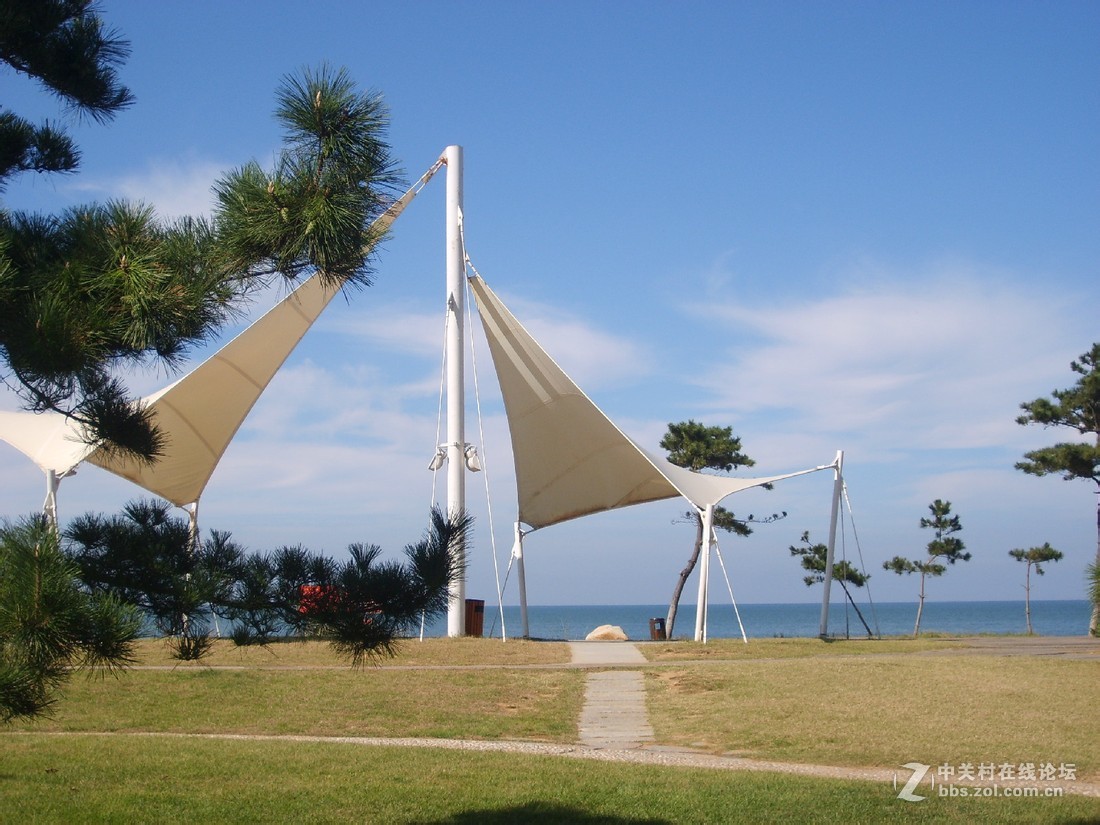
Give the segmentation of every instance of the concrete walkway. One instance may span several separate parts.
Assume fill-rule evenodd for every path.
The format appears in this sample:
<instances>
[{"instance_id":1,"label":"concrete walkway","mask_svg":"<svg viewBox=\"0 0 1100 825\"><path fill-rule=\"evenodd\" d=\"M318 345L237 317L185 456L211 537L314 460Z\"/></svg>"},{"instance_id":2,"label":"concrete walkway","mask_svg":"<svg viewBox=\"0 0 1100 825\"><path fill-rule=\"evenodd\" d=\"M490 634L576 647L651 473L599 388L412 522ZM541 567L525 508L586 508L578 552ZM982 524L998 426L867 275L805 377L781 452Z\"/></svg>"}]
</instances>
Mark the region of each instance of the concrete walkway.
<instances>
[{"instance_id":1,"label":"concrete walkway","mask_svg":"<svg viewBox=\"0 0 1100 825\"><path fill-rule=\"evenodd\" d=\"M647 664L647 660L634 643L618 641L574 641L569 643L573 664L600 666L604 665Z\"/></svg>"},{"instance_id":2,"label":"concrete walkway","mask_svg":"<svg viewBox=\"0 0 1100 825\"><path fill-rule=\"evenodd\" d=\"M643 672L618 669L593 672L587 678L584 704L578 726L579 743L589 748L618 750L639 748L654 741L654 733L649 723L645 703L644 677ZM647 661L635 645L625 642L570 642L573 664L594 666L639 664Z\"/></svg>"}]
</instances>

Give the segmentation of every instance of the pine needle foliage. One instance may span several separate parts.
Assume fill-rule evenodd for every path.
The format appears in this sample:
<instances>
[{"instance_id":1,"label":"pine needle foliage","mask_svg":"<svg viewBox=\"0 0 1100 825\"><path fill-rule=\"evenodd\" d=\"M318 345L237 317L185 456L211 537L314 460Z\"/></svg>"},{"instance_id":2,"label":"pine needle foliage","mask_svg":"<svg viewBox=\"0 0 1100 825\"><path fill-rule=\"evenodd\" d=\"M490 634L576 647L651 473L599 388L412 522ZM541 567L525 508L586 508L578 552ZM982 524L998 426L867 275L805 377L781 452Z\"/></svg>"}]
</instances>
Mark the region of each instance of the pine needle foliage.
<instances>
[{"instance_id":1,"label":"pine needle foliage","mask_svg":"<svg viewBox=\"0 0 1100 825\"><path fill-rule=\"evenodd\" d=\"M820 543L815 544L811 542L808 531L804 531L800 540L802 545L789 547L790 555L799 557L802 568L811 572L803 580L807 586L824 583L827 554L827 546ZM851 565L847 560L834 562L832 576L833 580L862 588L870 577Z\"/></svg>"},{"instance_id":2,"label":"pine needle foliage","mask_svg":"<svg viewBox=\"0 0 1100 825\"><path fill-rule=\"evenodd\" d=\"M241 555L225 564L232 580L221 602L213 606L214 612L232 624L231 638L238 646L267 645L281 637L304 636L308 632L310 622L307 610L303 610L303 594L310 588L322 588L334 580L337 563L329 557L312 553L301 546L287 546L270 553L256 552Z\"/></svg>"},{"instance_id":3,"label":"pine needle foliage","mask_svg":"<svg viewBox=\"0 0 1100 825\"><path fill-rule=\"evenodd\" d=\"M1086 569L1086 574L1087 596L1095 611L1100 611L1100 563L1094 562L1088 565Z\"/></svg>"},{"instance_id":4,"label":"pine needle foliage","mask_svg":"<svg viewBox=\"0 0 1100 825\"><path fill-rule=\"evenodd\" d=\"M203 221L185 221L166 226L157 220L150 206L114 202L72 209L56 217L0 212L0 254L5 264L0 273L0 346L15 381L11 382L31 411L59 410L86 424L91 441L141 456L156 457L164 443L145 410L133 402L115 372L120 365L159 362L169 368L180 364L189 347L205 341L234 314L235 289L218 262L211 228Z\"/></svg>"},{"instance_id":5,"label":"pine needle foliage","mask_svg":"<svg viewBox=\"0 0 1100 825\"><path fill-rule=\"evenodd\" d=\"M92 0L1 0L0 5L0 61L19 73L40 83L72 112L100 123L107 121L134 102L133 93L119 81L118 70L129 56L129 44L103 23ZM0 191L8 178L22 172L71 172L79 165L80 153L72 139L61 129L49 122L37 126L10 111L0 109Z\"/></svg>"},{"instance_id":6,"label":"pine needle foliage","mask_svg":"<svg viewBox=\"0 0 1100 825\"><path fill-rule=\"evenodd\" d=\"M291 279L315 271L335 288L349 282L362 287L371 283L369 257L378 240L369 226L390 205L400 179L382 136L388 126L388 114L380 94L358 92L346 71L323 66L316 71L306 70L299 76L287 76L277 94L276 116L284 128L284 147L272 171L266 172L254 161L222 178L215 187L218 202L216 221L230 266L236 271L265 276L278 272Z\"/></svg>"},{"instance_id":7,"label":"pine needle foliage","mask_svg":"<svg viewBox=\"0 0 1100 825\"><path fill-rule=\"evenodd\" d=\"M285 77L277 95L276 115L283 127L285 144L271 172L252 161L216 183L217 206L212 219L161 220L148 205L123 203L94 204L47 216L0 210L0 355L8 367L0 375L31 411L59 411L81 424L86 442L143 461L154 461L166 446L154 420L117 377L119 367L136 362L175 370L193 347L209 340L240 309L250 292L281 278L289 283L317 273L331 288L371 283L371 255L380 238L370 225L391 203L401 181L384 138L389 116L379 93L360 93L346 71L324 67ZM0 0L0 62L31 78L87 116L103 121L134 101L116 75L128 52L128 44L104 26L94 3L83 0ZM74 171L80 155L70 138L49 124L37 127L0 108L0 191L9 176L25 171Z\"/></svg>"},{"instance_id":8,"label":"pine needle foliage","mask_svg":"<svg viewBox=\"0 0 1100 825\"><path fill-rule=\"evenodd\" d=\"M95 668L107 673L133 664L133 649L141 625L138 612L112 595L91 593L79 583L77 568L60 551L57 534L44 519L34 518L0 527L0 721L47 714L74 669Z\"/></svg>"},{"instance_id":9,"label":"pine needle foliage","mask_svg":"<svg viewBox=\"0 0 1100 825\"><path fill-rule=\"evenodd\" d=\"M185 660L199 659L209 647L209 606L223 603L232 585L233 570L243 551L230 541L228 534L214 532L209 541L196 543L185 521L170 515L170 506L162 501L144 500L129 503L121 515L109 517L89 513L76 519L65 529L66 549L86 586L94 592L109 594L139 609L161 635L169 638L178 658Z\"/></svg>"},{"instance_id":10,"label":"pine needle foliage","mask_svg":"<svg viewBox=\"0 0 1100 825\"><path fill-rule=\"evenodd\" d=\"M420 541L405 548L404 563L381 560L381 549L376 545L355 544L349 548L349 559L336 570L332 581L323 587L324 597L318 600L310 615L321 637L329 641L337 653L350 659L353 666L358 667L370 659L392 654L396 640L419 624L446 612L450 600L449 587L464 573L467 544L473 520L468 514L450 516L433 507L428 530Z\"/></svg>"},{"instance_id":11,"label":"pine needle foliage","mask_svg":"<svg viewBox=\"0 0 1100 825\"><path fill-rule=\"evenodd\" d=\"M210 648L210 619L216 615L230 622L232 639L241 645L266 644L286 635L313 636L329 641L337 652L358 666L371 658L391 654L398 638L408 635L423 620L429 621L448 610L451 585L463 575L466 549L472 525L471 516L450 517L433 508L424 537L405 548L403 562L385 558L379 545L352 543L343 562L296 547L283 547L273 553L248 553L223 532L213 531L205 541L196 542L184 520L172 516L166 502L132 501L119 516L87 514L74 520L64 531L65 551L85 587L92 593L105 594L135 607L170 644L174 657L183 660L202 658Z\"/></svg>"},{"instance_id":12,"label":"pine needle foliage","mask_svg":"<svg viewBox=\"0 0 1100 825\"><path fill-rule=\"evenodd\" d=\"M1009 555L1016 560L1024 563L1038 575L1046 575L1041 564L1056 562L1062 559L1065 555L1060 551L1055 549L1048 543L1044 543L1044 545L1027 549L1018 548L1009 551Z\"/></svg>"}]
</instances>

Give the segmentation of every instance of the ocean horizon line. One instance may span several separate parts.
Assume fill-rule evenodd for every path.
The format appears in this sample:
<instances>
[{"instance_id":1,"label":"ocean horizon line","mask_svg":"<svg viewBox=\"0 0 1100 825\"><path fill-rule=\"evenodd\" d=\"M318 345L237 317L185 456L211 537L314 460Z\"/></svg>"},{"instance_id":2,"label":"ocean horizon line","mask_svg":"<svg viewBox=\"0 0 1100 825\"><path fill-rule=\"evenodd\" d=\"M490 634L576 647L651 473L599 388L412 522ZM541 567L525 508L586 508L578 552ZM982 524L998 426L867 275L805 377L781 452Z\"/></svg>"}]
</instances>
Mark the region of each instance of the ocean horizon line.
<instances>
[{"instance_id":1,"label":"ocean horizon line","mask_svg":"<svg viewBox=\"0 0 1100 825\"><path fill-rule=\"evenodd\" d=\"M537 638L582 639L594 629L603 625L620 626L630 640L660 639L660 631L676 639L695 635L696 604L680 603L674 627L666 628L667 603L636 604L608 604L528 605L526 635ZM707 613L707 638L816 637L820 635L821 602L763 603L710 603ZM1025 601L1021 600L925 601L920 629L922 633L973 634L1026 634ZM918 603L913 601L860 604L858 612L847 602L831 601L826 634L833 637L913 636ZM1092 606L1088 600L1031 600L1031 621L1035 635L1066 636L1086 634ZM482 636L500 635L502 622L509 637L524 633L520 608L513 604L498 605L494 602L483 604ZM446 622L439 618L425 626L425 635L446 635Z\"/></svg>"},{"instance_id":2,"label":"ocean horizon line","mask_svg":"<svg viewBox=\"0 0 1100 825\"><path fill-rule=\"evenodd\" d=\"M662 605L667 606L667 602L585 602L533 603L528 602L528 608L575 608L598 607L650 607ZM925 598L926 607L931 604L1025 604L1025 598L1011 599L967 599L945 600ZM798 606L821 605L821 600L815 601L757 602L737 601L737 607L758 606ZM1082 598L1076 599L1031 599L1030 604L1087 604L1089 600ZM873 602L875 606L896 605L917 605L917 599L911 600ZM734 607L732 602L709 602L709 609ZM697 607L696 602L680 602L678 608L682 610L689 607L693 609ZM848 602L838 599L830 601L830 606L843 606ZM519 608L519 603L504 601L504 607ZM871 606L866 602L860 602L860 608ZM490 604L489 599L483 599L486 605ZM499 604L493 600L494 605Z\"/></svg>"}]
</instances>

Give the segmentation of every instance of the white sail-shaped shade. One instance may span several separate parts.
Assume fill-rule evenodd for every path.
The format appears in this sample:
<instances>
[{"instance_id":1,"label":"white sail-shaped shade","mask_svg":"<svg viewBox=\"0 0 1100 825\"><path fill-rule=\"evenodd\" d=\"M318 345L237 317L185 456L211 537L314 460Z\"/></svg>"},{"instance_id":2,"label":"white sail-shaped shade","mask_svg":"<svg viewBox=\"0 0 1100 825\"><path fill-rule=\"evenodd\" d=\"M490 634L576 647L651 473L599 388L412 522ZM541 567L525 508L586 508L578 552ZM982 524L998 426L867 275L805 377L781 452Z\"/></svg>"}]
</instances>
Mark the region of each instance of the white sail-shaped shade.
<instances>
[{"instance_id":1,"label":"white sail-shaped shade","mask_svg":"<svg viewBox=\"0 0 1100 825\"><path fill-rule=\"evenodd\" d=\"M155 463L142 462L127 456L95 451L86 460L127 479L180 507L198 500L226 449L256 402L287 358L340 289L339 285L325 281L316 273L202 364L174 384L144 399L154 412L156 425L167 438L165 450ZM372 235L381 237L419 189L411 189L372 224Z\"/></svg>"},{"instance_id":2,"label":"white sail-shaped shade","mask_svg":"<svg viewBox=\"0 0 1100 825\"><path fill-rule=\"evenodd\" d=\"M52 411L37 413L9 411L0 411L0 437L27 456L45 472L53 472L59 477L66 475L83 461L96 448L82 439L83 428L65 415Z\"/></svg>"},{"instance_id":3,"label":"white sail-shaped shade","mask_svg":"<svg viewBox=\"0 0 1100 825\"><path fill-rule=\"evenodd\" d=\"M325 285L316 275L312 277L194 370L170 386L144 399L155 415L154 421L166 439L165 450L155 462L143 462L125 455L96 450L87 460L140 486L173 503L182 506L198 500L228 445L273 377L340 287Z\"/></svg>"},{"instance_id":4,"label":"white sail-shaped shade","mask_svg":"<svg viewBox=\"0 0 1100 825\"><path fill-rule=\"evenodd\" d=\"M535 529L593 513L680 496L701 509L739 491L827 468L822 467L760 478L739 478L690 472L644 450L628 437L587 397L522 326L479 276L470 279L502 392L512 442L519 504L519 520Z\"/></svg>"}]
</instances>

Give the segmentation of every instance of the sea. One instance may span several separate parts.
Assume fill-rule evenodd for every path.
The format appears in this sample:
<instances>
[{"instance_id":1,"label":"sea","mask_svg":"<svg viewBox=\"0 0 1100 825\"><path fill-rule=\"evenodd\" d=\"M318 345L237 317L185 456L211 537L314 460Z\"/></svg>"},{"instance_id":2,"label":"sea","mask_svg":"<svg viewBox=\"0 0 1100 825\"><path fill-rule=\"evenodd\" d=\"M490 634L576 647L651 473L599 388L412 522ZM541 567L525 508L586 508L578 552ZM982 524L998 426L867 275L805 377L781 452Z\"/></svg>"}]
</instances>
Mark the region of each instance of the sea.
<instances>
[{"instance_id":1,"label":"sea","mask_svg":"<svg viewBox=\"0 0 1100 825\"><path fill-rule=\"evenodd\" d=\"M596 627L607 624L620 626L631 641L651 639L651 620L665 621L668 604L642 605L529 605L528 612L530 637L551 640L581 640ZM790 604L738 604L736 612L732 604L710 605L707 634L709 639L732 638L747 638L818 637L822 604L794 603ZM925 603L921 624L921 635L934 633L947 635L1020 634L1027 632L1024 601L929 601ZM1033 632L1046 636L1086 636L1092 607L1087 600L1033 600L1030 607ZM910 636L913 632L917 607L916 602L897 602L872 605L861 604L859 608L875 636ZM485 601L482 636L500 638L503 630L507 638L523 636L519 606L504 605L502 625L499 605ZM828 635L841 638L867 638L865 627L850 606L836 603L830 604ZM696 609L694 604L680 604L672 638L693 639ZM447 632L446 616L425 626L424 636L445 636Z\"/></svg>"}]
</instances>

